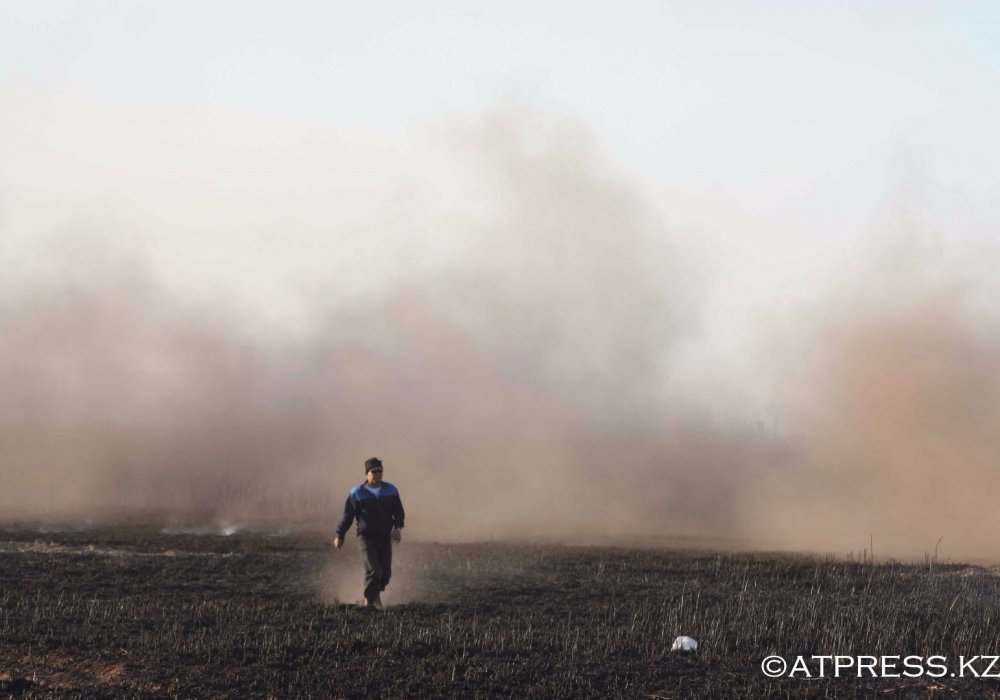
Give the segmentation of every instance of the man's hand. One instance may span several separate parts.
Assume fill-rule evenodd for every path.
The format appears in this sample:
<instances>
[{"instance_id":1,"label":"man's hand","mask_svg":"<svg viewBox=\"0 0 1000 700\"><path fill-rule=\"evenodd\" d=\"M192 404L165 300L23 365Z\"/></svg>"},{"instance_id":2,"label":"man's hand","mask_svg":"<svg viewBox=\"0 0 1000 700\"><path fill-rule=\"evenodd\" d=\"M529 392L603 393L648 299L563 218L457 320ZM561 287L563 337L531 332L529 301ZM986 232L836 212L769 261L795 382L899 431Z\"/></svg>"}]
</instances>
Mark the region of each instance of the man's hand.
<instances>
[{"instance_id":1,"label":"man's hand","mask_svg":"<svg viewBox=\"0 0 1000 700\"><path fill-rule=\"evenodd\" d=\"M398 528L394 528L391 534L391 538L392 542L397 543L401 543L401 530Z\"/></svg>"},{"instance_id":2,"label":"man's hand","mask_svg":"<svg viewBox=\"0 0 1000 700\"><path fill-rule=\"evenodd\" d=\"M336 536L333 541L333 546L335 550L340 550L343 544L343 540L338 536Z\"/></svg>"}]
</instances>

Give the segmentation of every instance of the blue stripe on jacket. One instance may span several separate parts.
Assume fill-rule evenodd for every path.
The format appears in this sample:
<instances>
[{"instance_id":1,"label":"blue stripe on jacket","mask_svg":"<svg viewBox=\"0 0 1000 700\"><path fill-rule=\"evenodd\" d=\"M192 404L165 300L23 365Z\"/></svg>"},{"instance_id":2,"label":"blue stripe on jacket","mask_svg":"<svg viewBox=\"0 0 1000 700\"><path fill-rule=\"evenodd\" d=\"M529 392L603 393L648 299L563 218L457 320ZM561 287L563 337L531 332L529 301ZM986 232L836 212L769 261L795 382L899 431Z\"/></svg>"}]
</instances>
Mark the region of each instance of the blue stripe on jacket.
<instances>
[{"instance_id":1,"label":"blue stripe on jacket","mask_svg":"<svg viewBox=\"0 0 1000 700\"><path fill-rule=\"evenodd\" d=\"M378 497L366 488L367 482L355 487L351 490L345 503L344 515L336 531L338 536L343 538L355 520L357 520L358 535L389 535L394 527L402 528L405 515L398 490L392 483L382 482Z\"/></svg>"}]
</instances>

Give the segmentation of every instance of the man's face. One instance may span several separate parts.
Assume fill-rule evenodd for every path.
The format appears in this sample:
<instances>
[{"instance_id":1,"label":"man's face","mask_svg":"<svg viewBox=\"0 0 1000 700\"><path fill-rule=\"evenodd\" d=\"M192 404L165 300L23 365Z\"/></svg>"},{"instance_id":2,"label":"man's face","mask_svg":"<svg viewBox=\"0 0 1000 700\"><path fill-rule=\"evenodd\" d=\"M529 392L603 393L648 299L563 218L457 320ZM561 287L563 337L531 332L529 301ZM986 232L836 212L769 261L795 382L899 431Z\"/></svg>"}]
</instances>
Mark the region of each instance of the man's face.
<instances>
[{"instance_id":1,"label":"man's face","mask_svg":"<svg viewBox=\"0 0 1000 700\"><path fill-rule=\"evenodd\" d=\"M366 476L368 485L373 486L380 486L382 479L382 467L374 467L367 472Z\"/></svg>"}]
</instances>

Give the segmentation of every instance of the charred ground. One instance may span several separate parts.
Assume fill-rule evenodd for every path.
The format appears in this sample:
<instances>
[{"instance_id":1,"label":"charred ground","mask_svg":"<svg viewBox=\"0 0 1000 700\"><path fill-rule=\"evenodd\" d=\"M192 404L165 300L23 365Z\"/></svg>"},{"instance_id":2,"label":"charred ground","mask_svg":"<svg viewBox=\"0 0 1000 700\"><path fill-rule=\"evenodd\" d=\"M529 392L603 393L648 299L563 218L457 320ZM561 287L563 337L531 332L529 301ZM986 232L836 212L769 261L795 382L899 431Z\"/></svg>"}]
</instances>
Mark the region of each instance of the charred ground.
<instances>
[{"instance_id":1,"label":"charred ground","mask_svg":"<svg viewBox=\"0 0 1000 700\"><path fill-rule=\"evenodd\" d=\"M92 697L661 697L1000 696L1000 680L967 678L770 680L760 672L761 659L770 654L971 655L1000 651L1000 580L991 570L963 565L872 563L795 556L647 549L494 544L458 545L406 543L398 550L396 574L406 599L379 614L334 599L333 578L360 575L356 552L348 547L335 559L321 534L238 533L231 536L173 533L152 527L122 527L50 532L26 527L0 529L0 695ZM692 654L670 653L671 641L680 633L698 638L702 647Z\"/></svg>"}]
</instances>

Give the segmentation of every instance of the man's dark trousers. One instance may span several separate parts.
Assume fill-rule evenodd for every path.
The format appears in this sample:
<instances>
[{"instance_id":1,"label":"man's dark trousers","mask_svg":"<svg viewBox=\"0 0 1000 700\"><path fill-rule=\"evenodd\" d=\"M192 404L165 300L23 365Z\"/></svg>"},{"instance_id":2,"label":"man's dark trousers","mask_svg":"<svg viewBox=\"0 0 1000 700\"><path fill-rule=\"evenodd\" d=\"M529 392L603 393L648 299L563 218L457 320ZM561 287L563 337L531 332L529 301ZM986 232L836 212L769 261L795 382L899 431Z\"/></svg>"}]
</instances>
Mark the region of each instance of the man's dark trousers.
<instances>
[{"instance_id":1,"label":"man's dark trousers","mask_svg":"<svg viewBox=\"0 0 1000 700\"><path fill-rule=\"evenodd\" d=\"M392 551L391 535L366 535L358 536L360 548L364 559L365 571L365 582L364 595L367 601L372 601L379 597L380 592L385 589L390 579Z\"/></svg>"}]
</instances>

